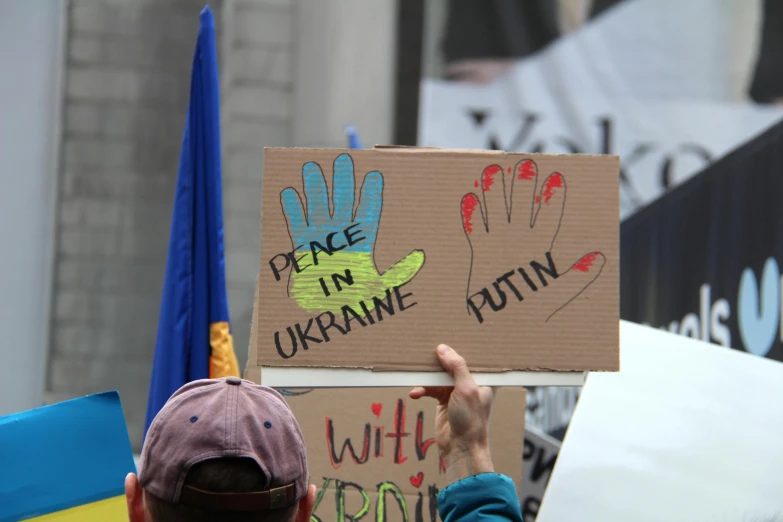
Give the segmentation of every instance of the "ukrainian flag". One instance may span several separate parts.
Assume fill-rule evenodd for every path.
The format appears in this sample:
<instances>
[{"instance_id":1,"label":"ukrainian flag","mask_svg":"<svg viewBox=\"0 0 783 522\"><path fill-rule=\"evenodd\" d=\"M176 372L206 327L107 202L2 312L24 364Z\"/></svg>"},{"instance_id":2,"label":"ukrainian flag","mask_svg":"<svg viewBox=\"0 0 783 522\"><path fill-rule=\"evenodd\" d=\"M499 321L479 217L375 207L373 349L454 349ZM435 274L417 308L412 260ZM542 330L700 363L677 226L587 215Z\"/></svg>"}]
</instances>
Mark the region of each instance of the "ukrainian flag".
<instances>
[{"instance_id":1,"label":"ukrainian flag","mask_svg":"<svg viewBox=\"0 0 783 522\"><path fill-rule=\"evenodd\" d=\"M189 106L182 143L167 262L145 426L145 434L155 416L171 395L182 385L198 379L240 375L230 332L225 277L222 211L219 87L214 17L207 6L201 13L201 24L193 63Z\"/></svg>"},{"instance_id":2,"label":"ukrainian flag","mask_svg":"<svg viewBox=\"0 0 783 522\"><path fill-rule=\"evenodd\" d=\"M6 416L0 418L0 522L14 522L22 520L41 522L127 522L127 509L124 494L124 481L127 474L136 471L126 426L118 393L114 391L85 397Z\"/></svg>"}]
</instances>

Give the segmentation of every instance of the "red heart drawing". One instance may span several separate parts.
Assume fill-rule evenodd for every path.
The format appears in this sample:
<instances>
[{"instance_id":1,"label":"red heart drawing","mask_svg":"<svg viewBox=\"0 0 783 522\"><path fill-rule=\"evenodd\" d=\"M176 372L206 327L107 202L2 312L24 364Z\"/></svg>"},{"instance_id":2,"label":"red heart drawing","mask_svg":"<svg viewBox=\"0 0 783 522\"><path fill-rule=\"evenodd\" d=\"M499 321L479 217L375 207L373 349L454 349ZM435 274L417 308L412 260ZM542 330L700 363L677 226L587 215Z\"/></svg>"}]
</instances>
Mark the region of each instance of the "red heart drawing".
<instances>
[{"instance_id":1,"label":"red heart drawing","mask_svg":"<svg viewBox=\"0 0 783 522\"><path fill-rule=\"evenodd\" d=\"M382 409L382 404L380 403L373 403L371 406L372 412L375 414L376 418L380 418L381 413Z\"/></svg>"},{"instance_id":2,"label":"red heart drawing","mask_svg":"<svg viewBox=\"0 0 783 522\"><path fill-rule=\"evenodd\" d=\"M413 486L418 488L422 484L423 478L423 474L424 473L420 472L416 475L410 477L410 482Z\"/></svg>"}]
</instances>

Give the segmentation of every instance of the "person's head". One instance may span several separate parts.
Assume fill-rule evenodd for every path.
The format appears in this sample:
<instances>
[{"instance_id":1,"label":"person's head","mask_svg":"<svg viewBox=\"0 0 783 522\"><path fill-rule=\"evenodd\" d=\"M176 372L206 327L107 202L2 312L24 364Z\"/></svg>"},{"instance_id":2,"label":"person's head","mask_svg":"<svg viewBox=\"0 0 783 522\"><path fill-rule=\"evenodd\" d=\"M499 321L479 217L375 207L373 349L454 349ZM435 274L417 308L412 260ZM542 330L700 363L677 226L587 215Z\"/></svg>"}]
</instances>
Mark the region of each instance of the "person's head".
<instances>
[{"instance_id":1,"label":"person's head","mask_svg":"<svg viewBox=\"0 0 783 522\"><path fill-rule=\"evenodd\" d=\"M125 489L130 522L309 522L315 500L315 486L309 486L305 445L299 426L286 402L277 391L244 380L230 377L225 379L193 381L176 391L155 418L147 434L142 451L139 476L131 474L126 478Z\"/></svg>"}]
</instances>

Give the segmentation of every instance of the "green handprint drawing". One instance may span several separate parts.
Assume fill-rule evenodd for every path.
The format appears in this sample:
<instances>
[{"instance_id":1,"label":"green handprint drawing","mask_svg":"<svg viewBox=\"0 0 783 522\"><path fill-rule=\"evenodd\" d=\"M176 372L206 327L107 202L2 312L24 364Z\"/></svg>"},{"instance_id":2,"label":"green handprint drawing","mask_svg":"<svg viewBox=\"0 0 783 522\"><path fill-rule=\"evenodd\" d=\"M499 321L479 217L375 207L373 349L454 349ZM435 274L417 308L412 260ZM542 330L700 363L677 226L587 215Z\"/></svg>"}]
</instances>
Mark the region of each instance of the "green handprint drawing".
<instances>
[{"instance_id":1,"label":"green handprint drawing","mask_svg":"<svg viewBox=\"0 0 783 522\"><path fill-rule=\"evenodd\" d=\"M376 170L366 174L361 188L359 203L355 206L354 164L350 154L341 154L334 160L331 205L325 178L320 166L314 162L304 163L302 170L306 208L296 188L288 187L281 192L281 204L296 257L296 269L290 271L288 294L302 308L310 312L337 312L346 304L356 311L364 310L366 314L374 308L373 297L382 299L391 291L413 279L425 263L424 251L414 250L382 273L377 268L374 258L374 249L379 226L383 202L383 175Z\"/></svg>"}]
</instances>

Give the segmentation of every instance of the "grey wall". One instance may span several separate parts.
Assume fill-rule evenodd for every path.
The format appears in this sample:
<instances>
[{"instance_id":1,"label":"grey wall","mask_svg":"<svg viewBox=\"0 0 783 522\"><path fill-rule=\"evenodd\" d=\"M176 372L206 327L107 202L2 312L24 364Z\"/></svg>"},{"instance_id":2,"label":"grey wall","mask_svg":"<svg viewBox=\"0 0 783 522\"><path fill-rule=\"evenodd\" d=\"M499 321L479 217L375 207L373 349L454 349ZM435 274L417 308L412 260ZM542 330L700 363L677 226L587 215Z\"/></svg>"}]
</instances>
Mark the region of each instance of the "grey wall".
<instances>
[{"instance_id":1,"label":"grey wall","mask_svg":"<svg viewBox=\"0 0 783 522\"><path fill-rule=\"evenodd\" d=\"M139 446L143 425L166 255L172 203L184 117L187 108L191 63L203 0L131 1L109 0L71 0L68 9L67 63L58 210L57 251L47 388L50 401L108 389L119 389L133 443Z\"/></svg>"},{"instance_id":2,"label":"grey wall","mask_svg":"<svg viewBox=\"0 0 783 522\"><path fill-rule=\"evenodd\" d=\"M40 406L43 398L54 215L53 206L55 195L57 129L59 106L60 39L63 13L59 2L22 2L11 0L0 0L0 95L0 246L0 292L4 300L0 306L0 322L2 363L0 367L0 415Z\"/></svg>"},{"instance_id":3,"label":"grey wall","mask_svg":"<svg viewBox=\"0 0 783 522\"><path fill-rule=\"evenodd\" d=\"M226 249L226 275L235 348L241 367L246 361L255 282L260 260L261 177L263 164L263 147L292 145L293 83L292 70L295 58L296 44L295 4L290 0L224 0L223 21L219 29L223 52L221 76L223 99L224 220Z\"/></svg>"},{"instance_id":4,"label":"grey wall","mask_svg":"<svg viewBox=\"0 0 783 522\"><path fill-rule=\"evenodd\" d=\"M356 125L365 148L378 144L390 144L394 122L395 64L397 0L324 0L316 2L299 0L296 4L297 57L294 78L294 101L293 144L299 146L332 147L345 147L344 125Z\"/></svg>"},{"instance_id":5,"label":"grey wall","mask_svg":"<svg viewBox=\"0 0 783 522\"><path fill-rule=\"evenodd\" d=\"M60 176L56 270L47 392L50 402L113 388L119 389L134 448L140 447L154 347L181 138L188 98L191 64L203 0L71 0L68 10L67 68ZM224 215L228 294L235 344L241 366L246 359L255 277L259 266L261 173L264 147L289 145L294 37L292 2L283 0L213 0L210 4L216 16L221 73L224 162Z\"/></svg>"},{"instance_id":6,"label":"grey wall","mask_svg":"<svg viewBox=\"0 0 783 522\"><path fill-rule=\"evenodd\" d=\"M69 0L67 12L68 32L57 214L56 253L46 398L56 401L109 389L119 389L133 445L138 450L141 442L164 271L181 136L188 99L191 62L203 0ZM246 362L255 278L259 268L261 179L264 146L344 146L343 125L356 124L366 144L387 143L391 135L394 57L395 0L211 0L216 15L221 69L224 209L227 282L233 333L240 366Z\"/></svg>"}]
</instances>

